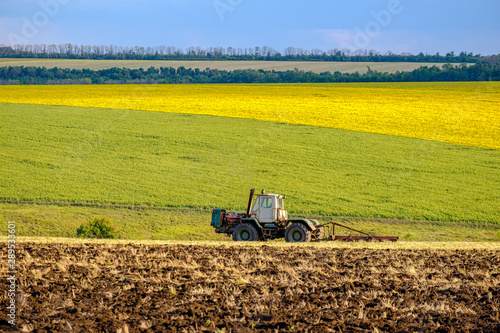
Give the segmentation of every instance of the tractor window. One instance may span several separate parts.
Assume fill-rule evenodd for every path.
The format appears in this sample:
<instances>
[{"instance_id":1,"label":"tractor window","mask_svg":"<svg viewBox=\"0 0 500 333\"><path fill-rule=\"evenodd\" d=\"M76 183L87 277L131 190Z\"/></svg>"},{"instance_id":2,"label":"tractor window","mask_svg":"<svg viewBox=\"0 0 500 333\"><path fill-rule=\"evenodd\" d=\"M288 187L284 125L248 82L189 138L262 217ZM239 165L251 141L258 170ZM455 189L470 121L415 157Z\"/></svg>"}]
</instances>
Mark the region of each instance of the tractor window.
<instances>
[{"instance_id":1,"label":"tractor window","mask_svg":"<svg viewBox=\"0 0 500 333\"><path fill-rule=\"evenodd\" d=\"M267 198L262 198L261 201L261 207L264 208L272 208L272 198L270 197L265 197Z\"/></svg>"},{"instance_id":2,"label":"tractor window","mask_svg":"<svg viewBox=\"0 0 500 333\"><path fill-rule=\"evenodd\" d=\"M283 198L278 198L277 201L277 208L284 209L284 205Z\"/></svg>"},{"instance_id":3,"label":"tractor window","mask_svg":"<svg viewBox=\"0 0 500 333\"><path fill-rule=\"evenodd\" d=\"M259 209L260 205L260 197L257 197L255 200L252 210L252 212L255 212Z\"/></svg>"}]
</instances>

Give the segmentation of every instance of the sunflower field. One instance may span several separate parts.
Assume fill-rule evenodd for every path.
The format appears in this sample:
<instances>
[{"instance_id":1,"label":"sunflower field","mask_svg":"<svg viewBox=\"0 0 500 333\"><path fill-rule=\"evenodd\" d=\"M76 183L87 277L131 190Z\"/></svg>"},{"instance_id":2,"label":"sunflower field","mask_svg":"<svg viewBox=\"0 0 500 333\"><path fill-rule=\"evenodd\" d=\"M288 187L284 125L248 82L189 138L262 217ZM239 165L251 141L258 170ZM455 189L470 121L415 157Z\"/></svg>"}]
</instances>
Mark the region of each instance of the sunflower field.
<instances>
[{"instance_id":1,"label":"sunflower field","mask_svg":"<svg viewBox=\"0 0 500 333\"><path fill-rule=\"evenodd\" d=\"M500 82L434 82L427 83L322 84L182 85L105 85L35 86L0 86L0 103L56 105L154 111L184 114L197 114L326 127L422 139L471 146L500 149Z\"/></svg>"}]
</instances>

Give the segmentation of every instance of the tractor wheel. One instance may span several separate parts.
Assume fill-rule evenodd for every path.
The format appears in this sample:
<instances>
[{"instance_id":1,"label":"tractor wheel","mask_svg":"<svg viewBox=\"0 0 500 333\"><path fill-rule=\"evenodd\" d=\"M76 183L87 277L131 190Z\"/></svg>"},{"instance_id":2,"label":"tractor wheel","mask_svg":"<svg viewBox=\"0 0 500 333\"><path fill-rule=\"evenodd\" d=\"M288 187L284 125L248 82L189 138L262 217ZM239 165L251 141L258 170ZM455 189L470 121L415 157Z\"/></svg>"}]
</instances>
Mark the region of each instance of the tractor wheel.
<instances>
[{"instance_id":1,"label":"tractor wheel","mask_svg":"<svg viewBox=\"0 0 500 333\"><path fill-rule=\"evenodd\" d=\"M258 233L255 227L252 225L248 223L242 223L238 225L237 225L232 234L233 241L257 241L258 239Z\"/></svg>"},{"instance_id":2,"label":"tractor wheel","mask_svg":"<svg viewBox=\"0 0 500 333\"><path fill-rule=\"evenodd\" d=\"M317 234L318 236L317 235L317 240L321 240L323 239L325 235L325 231L324 227L320 227Z\"/></svg>"},{"instance_id":3,"label":"tractor wheel","mask_svg":"<svg viewBox=\"0 0 500 333\"><path fill-rule=\"evenodd\" d=\"M307 242L311 241L311 233L306 226L300 223L293 223L293 224L289 226L286 230L285 235L285 240L288 242Z\"/></svg>"}]
</instances>

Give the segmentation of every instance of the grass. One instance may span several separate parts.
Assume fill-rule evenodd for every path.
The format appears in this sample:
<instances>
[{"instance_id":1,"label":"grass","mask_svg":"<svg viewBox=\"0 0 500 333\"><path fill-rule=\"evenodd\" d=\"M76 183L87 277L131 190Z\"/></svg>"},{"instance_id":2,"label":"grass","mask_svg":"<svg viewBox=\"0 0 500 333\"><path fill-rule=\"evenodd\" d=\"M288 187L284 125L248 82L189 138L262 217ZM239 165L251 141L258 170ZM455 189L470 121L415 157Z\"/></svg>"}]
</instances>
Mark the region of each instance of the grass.
<instances>
[{"instance_id":1,"label":"grass","mask_svg":"<svg viewBox=\"0 0 500 333\"><path fill-rule=\"evenodd\" d=\"M5 176L0 179L1 199L15 201L113 203L162 207L205 209L216 207L243 211L250 187L287 195L287 207L291 215L346 216L410 220L486 222L498 225L500 218L500 151L390 136L326 128L197 115L184 115L138 111L7 104L0 104L0 111L0 173Z\"/></svg>"},{"instance_id":2,"label":"grass","mask_svg":"<svg viewBox=\"0 0 500 333\"><path fill-rule=\"evenodd\" d=\"M53 205L13 204L0 203L0 223L5 225L9 221L16 221L16 236L46 237L65 237L69 238L77 236L76 231L81 224L92 220L98 217L108 217L116 227L117 233L121 239L149 240L225 240L224 236L215 234L212 228L207 221L210 221L210 212L202 210L174 209L149 209L145 207L137 207L121 208L105 206L100 207ZM0 231L0 235L7 235L7 226Z\"/></svg>"},{"instance_id":3,"label":"grass","mask_svg":"<svg viewBox=\"0 0 500 333\"><path fill-rule=\"evenodd\" d=\"M187 114L200 114L327 127L416 138L472 146L500 149L500 82L439 82L435 83L379 83L357 84L313 84L165 85L119 85L27 86L0 86L0 102L11 103L53 105L143 110Z\"/></svg>"},{"instance_id":4,"label":"grass","mask_svg":"<svg viewBox=\"0 0 500 333\"><path fill-rule=\"evenodd\" d=\"M0 224L5 226L0 229L0 235L7 235L7 221L16 221L16 236L21 237L63 237L67 238L76 237L76 230L82 223L90 221L97 217L109 217L117 229L120 239L125 240L145 240L206 241L232 243L231 238L216 234L209 224L211 216L210 210L169 208L163 209L157 209L149 207L137 207L85 206L23 204L12 204L0 203ZM461 223L393 220L350 218L346 217L342 218L336 217L335 221L369 233L373 235L388 236L398 236L402 242L490 242L500 241L499 229L498 225L483 223L465 224ZM271 241L264 244L284 245L284 241ZM336 234L348 234L337 226ZM318 219L323 222L331 220L319 215ZM369 244L364 241L358 244Z\"/></svg>"},{"instance_id":5,"label":"grass","mask_svg":"<svg viewBox=\"0 0 500 333\"><path fill-rule=\"evenodd\" d=\"M31 66L52 68L56 67L74 69L90 69L95 70L112 68L112 67L136 69L153 67L157 68L164 67L171 67L178 68L182 66L186 68L198 68L203 70L207 68L225 70L248 69L258 69L282 71L298 69L318 73L329 71L333 73L337 71L345 73L351 73L355 72L366 73L368 68L381 72L411 71L425 65L429 67L435 66L442 67L444 63L425 63L403 62L315 62L293 61L182 61L136 60L83 60L61 59L14 59L6 58L0 60L0 66Z\"/></svg>"}]
</instances>

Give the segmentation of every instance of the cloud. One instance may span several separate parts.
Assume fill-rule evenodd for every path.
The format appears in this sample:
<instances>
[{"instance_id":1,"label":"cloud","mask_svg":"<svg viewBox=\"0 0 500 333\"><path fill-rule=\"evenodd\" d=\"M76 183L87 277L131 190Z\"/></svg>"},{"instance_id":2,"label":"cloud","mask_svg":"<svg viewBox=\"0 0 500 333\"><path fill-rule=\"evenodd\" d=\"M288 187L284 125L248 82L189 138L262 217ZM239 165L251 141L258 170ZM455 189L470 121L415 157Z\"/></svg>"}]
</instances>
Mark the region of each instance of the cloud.
<instances>
[{"instance_id":1,"label":"cloud","mask_svg":"<svg viewBox=\"0 0 500 333\"><path fill-rule=\"evenodd\" d=\"M26 20L22 21L21 19L9 17L0 17L0 44L10 45L19 44L26 44L31 42L30 39L25 37L28 33L34 34L34 29L30 30L26 26L27 25Z\"/></svg>"},{"instance_id":2,"label":"cloud","mask_svg":"<svg viewBox=\"0 0 500 333\"><path fill-rule=\"evenodd\" d=\"M314 34L320 35L326 42L334 44L339 44L339 45L347 43L351 43L353 39L353 34L352 30L344 29L315 29L311 31Z\"/></svg>"}]
</instances>

